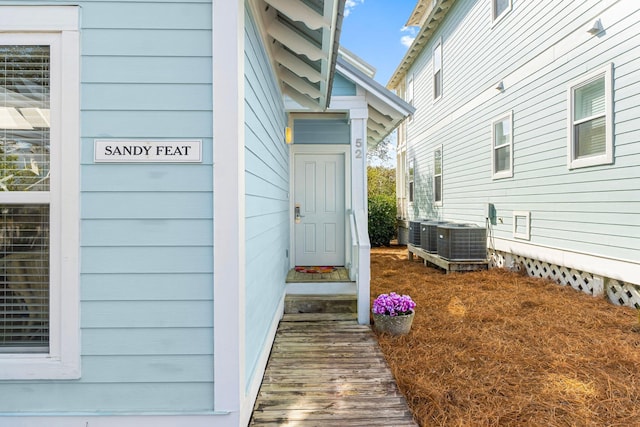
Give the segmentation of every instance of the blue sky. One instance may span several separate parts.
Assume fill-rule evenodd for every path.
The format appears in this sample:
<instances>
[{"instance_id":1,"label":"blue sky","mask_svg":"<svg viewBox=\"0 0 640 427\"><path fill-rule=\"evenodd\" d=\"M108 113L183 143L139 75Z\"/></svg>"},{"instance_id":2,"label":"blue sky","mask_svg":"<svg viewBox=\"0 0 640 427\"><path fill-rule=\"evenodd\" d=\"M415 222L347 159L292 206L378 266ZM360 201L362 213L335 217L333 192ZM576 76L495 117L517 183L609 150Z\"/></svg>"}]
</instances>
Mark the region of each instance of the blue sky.
<instances>
[{"instance_id":1,"label":"blue sky","mask_svg":"<svg viewBox=\"0 0 640 427\"><path fill-rule=\"evenodd\" d=\"M343 46L377 69L375 79L385 86L399 64L417 31L417 27L405 28L404 26L418 0L347 0L340 41Z\"/></svg>"}]
</instances>

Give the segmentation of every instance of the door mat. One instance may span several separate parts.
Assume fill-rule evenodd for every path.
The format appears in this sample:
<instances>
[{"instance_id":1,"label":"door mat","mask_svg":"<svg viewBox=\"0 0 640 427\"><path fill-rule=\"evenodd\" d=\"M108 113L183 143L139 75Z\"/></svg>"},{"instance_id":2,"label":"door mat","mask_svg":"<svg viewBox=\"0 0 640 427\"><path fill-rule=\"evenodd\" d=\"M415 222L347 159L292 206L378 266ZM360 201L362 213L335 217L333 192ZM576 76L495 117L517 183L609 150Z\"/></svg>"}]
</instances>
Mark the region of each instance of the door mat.
<instances>
[{"instance_id":1,"label":"door mat","mask_svg":"<svg viewBox=\"0 0 640 427\"><path fill-rule=\"evenodd\" d=\"M333 272L337 269L336 268L332 266L297 266L296 268L295 266L295 271L300 273L319 274L325 274Z\"/></svg>"}]
</instances>

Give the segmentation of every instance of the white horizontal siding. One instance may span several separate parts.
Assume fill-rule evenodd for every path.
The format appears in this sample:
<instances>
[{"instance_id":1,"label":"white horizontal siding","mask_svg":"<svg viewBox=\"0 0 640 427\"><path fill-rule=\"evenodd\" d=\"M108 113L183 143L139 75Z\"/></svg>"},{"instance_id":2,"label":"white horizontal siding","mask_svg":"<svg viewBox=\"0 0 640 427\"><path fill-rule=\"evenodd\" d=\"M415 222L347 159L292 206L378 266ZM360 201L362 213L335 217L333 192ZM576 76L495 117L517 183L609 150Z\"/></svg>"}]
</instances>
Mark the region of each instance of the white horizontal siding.
<instances>
[{"instance_id":1,"label":"white horizontal siding","mask_svg":"<svg viewBox=\"0 0 640 427\"><path fill-rule=\"evenodd\" d=\"M512 211L531 211L531 244L637 263L640 250L640 177L640 35L637 24L640 19L640 7L624 1L526 2L514 1L513 10L491 29L490 2L459 0L453 7L408 74L414 75L416 115L407 126L409 158L416 157L416 200L411 217L438 217L483 225L486 203L493 203L502 222L493 226L494 236L504 240L512 240ZM615 164L571 170L567 169L567 89L569 84L588 72L610 63L614 66L614 102ZM513 112L514 178L491 180L491 121L509 110ZM443 98L434 104L431 89L431 48L441 38L443 49ZM443 207L435 207L432 200L433 152L441 143L443 147ZM598 17L603 17L604 33L594 37L585 30ZM501 79L506 83L502 93L494 88Z\"/></svg>"}]
</instances>

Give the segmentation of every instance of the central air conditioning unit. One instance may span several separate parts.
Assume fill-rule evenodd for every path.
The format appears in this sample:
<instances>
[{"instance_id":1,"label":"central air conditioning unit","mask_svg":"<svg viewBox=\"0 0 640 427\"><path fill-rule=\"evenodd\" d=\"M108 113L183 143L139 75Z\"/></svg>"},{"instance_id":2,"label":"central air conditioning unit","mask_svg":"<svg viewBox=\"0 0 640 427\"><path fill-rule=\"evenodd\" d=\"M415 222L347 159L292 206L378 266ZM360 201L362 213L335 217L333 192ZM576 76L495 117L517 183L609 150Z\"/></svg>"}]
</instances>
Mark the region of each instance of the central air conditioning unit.
<instances>
[{"instance_id":1,"label":"central air conditioning unit","mask_svg":"<svg viewBox=\"0 0 640 427\"><path fill-rule=\"evenodd\" d=\"M450 223L447 221L432 221L422 222L420 226L420 244L421 248L427 252L432 253L437 253L438 234L437 230L438 226L448 224Z\"/></svg>"},{"instance_id":2,"label":"central air conditioning unit","mask_svg":"<svg viewBox=\"0 0 640 427\"><path fill-rule=\"evenodd\" d=\"M437 243L437 252L439 256L447 260L460 261L482 261L486 260L486 229L475 225L467 224L445 224L437 227L438 240Z\"/></svg>"},{"instance_id":3,"label":"central air conditioning unit","mask_svg":"<svg viewBox=\"0 0 640 427\"><path fill-rule=\"evenodd\" d=\"M415 246L420 246L421 242L420 227L421 222L426 221L426 219L421 219L423 220L409 221L409 230L408 243Z\"/></svg>"}]
</instances>

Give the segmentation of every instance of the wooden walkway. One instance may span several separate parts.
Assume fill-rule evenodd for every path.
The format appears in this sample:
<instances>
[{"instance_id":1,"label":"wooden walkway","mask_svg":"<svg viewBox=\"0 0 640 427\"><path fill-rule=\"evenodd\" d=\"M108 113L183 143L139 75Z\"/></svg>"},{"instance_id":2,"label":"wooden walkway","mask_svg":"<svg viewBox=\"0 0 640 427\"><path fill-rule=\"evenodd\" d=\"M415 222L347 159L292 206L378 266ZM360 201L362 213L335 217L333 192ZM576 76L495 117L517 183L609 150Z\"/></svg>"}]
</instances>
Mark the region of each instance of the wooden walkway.
<instances>
[{"instance_id":1,"label":"wooden walkway","mask_svg":"<svg viewBox=\"0 0 640 427\"><path fill-rule=\"evenodd\" d=\"M358 325L353 315L303 313L299 314L286 314L280 324L250 424L252 426L395 426L417 426L379 348L373 332L368 326Z\"/></svg>"}]
</instances>

